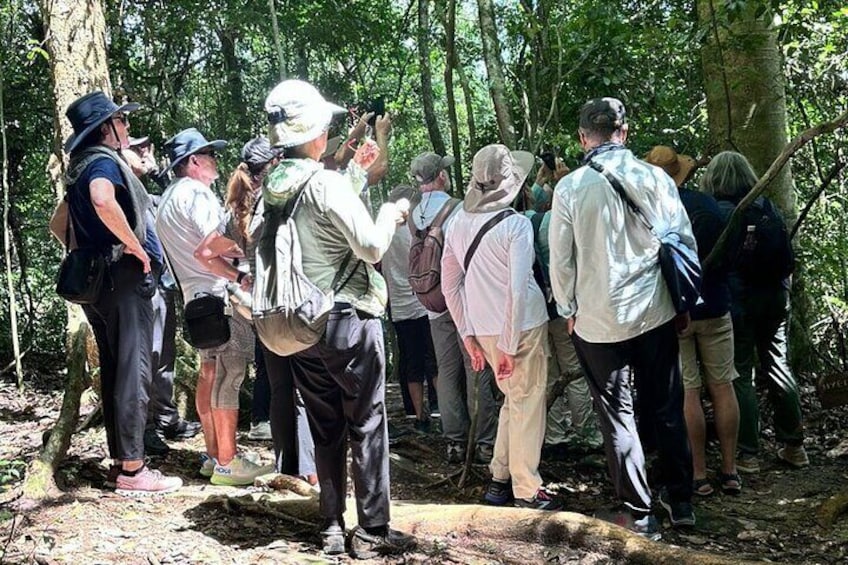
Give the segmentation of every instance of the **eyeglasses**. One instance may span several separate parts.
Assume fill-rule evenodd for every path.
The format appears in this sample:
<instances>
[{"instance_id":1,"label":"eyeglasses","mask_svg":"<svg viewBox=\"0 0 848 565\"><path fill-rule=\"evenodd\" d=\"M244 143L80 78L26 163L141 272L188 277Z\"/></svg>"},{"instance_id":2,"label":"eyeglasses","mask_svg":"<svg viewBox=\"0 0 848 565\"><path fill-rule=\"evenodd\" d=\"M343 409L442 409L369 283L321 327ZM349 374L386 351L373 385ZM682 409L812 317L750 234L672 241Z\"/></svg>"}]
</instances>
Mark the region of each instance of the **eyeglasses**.
<instances>
[{"instance_id":1,"label":"eyeglasses","mask_svg":"<svg viewBox=\"0 0 848 565\"><path fill-rule=\"evenodd\" d=\"M122 123L126 126L129 124L129 120L128 115L124 114L120 114L118 115L112 116L112 120L116 120Z\"/></svg>"},{"instance_id":2,"label":"eyeglasses","mask_svg":"<svg viewBox=\"0 0 848 565\"><path fill-rule=\"evenodd\" d=\"M196 153L199 155L204 155L210 157L215 160L217 160L217 153L213 150L211 151L206 151Z\"/></svg>"}]
</instances>

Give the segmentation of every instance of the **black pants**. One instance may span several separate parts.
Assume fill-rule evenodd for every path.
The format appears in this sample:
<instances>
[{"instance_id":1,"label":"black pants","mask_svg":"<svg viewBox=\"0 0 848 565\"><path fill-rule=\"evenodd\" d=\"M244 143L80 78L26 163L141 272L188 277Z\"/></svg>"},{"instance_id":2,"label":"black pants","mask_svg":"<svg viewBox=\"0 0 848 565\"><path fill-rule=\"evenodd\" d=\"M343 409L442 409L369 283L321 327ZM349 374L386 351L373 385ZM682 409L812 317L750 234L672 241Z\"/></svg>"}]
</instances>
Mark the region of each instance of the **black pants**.
<instances>
[{"instance_id":1,"label":"black pants","mask_svg":"<svg viewBox=\"0 0 848 565\"><path fill-rule=\"evenodd\" d=\"M345 506L347 479L346 451L349 440L352 453L352 469L359 525L367 528L387 525L389 521L389 463L388 439L384 400L385 358L382 327L379 319L360 317L350 306L338 303L330 315L325 335L316 345L291 357L291 367L297 387L305 404L315 445L317 471L320 483L320 512L325 519L341 521Z\"/></svg>"},{"instance_id":2,"label":"black pants","mask_svg":"<svg viewBox=\"0 0 848 565\"><path fill-rule=\"evenodd\" d=\"M180 417L173 398L176 354L176 291L158 288L152 299L153 319L151 365L153 369L148 408L147 428L163 430L178 424Z\"/></svg>"},{"instance_id":3,"label":"black pants","mask_svg":"<svg viewBox=\"0 0 848 565\"><path fill-rule=\"evenodd\" d=\"M251 422L254 424L270 420L270 401L271 391L268 373L267 365L265 360L266 354L259 339L257 337L255 349L255 376L251 409ZM293 389L293 383L290 384Z\"/></svg>"},{"instance_id":4,"label":"black pants","mask_svg":"<svg viewBox=\"0 0 848 565\"><path fill-rule=\"evenodd\" d=\"M141 460L144 456L143 436L148 412L148 397L151 380L151 359L153 324L153 311L151 299L155 290L155 283L152 277L144 277L138 259L126 255L111 266L112 288L104 289L98 303L82 306L87 318L92 327L99 350L103 411L110 457L117 460Z\"/></svg>"},{"instance_id":5,"label":"black pants","mask_svg":"<svg viewBox=\"0 0 848 565\"><path fill-rule=\"evenodd\" d=\"M673 322L669 322L646 333L623 342L611 343L588 343L573 333L573 340L578 357L586 375L604 438L609 471L617 494L626 505L639 512L649 512L651 507L651 495L646 476L644 453L639 433L656 441L662 482L673 501L691 501L692 483L692 463L683 410L683 392L679 361L679 346ZM639 400L635 410L631 384L631 374ZM636 418L641 429L637 429Z\"/></svg>"}]
</instances>

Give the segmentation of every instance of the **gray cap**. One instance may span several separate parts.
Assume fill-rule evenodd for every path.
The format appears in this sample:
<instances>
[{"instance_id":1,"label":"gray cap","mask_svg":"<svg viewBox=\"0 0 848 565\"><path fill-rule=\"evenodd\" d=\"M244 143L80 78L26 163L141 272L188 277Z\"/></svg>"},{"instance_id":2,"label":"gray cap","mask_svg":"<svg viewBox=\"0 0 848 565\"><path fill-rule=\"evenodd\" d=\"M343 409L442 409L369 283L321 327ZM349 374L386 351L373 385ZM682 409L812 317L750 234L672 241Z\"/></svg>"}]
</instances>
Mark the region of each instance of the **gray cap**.
<instances>
[{"instance_id":1,"label":"gray cap","mask_svg":"<svg viewBox=\"0 0 848 565\"><path fill-rule=\"evenodd\" d=\"M414 158L410 166L410 172L413 178L418 185L425 185L434 181L442 170L449 168L455 161L454 157L450 156L441 156L433 152L425 152Z\"/></svg>"},{"instance_id":2,"label":"gray cap","mask_svg":"<svg viewBox=\"0 0 848 565\"><path fill-rule=\"evenodd\" d=\"M136 137L129 136L128 140L130 148L144 146L149 144L149 137L145 136L136 138Z\"/></svg>"},{"instance_id":3,"label":"gray cap","mask_svg":"<svg viewBox=\"0 0 848 565\"><path fill-rule=\"evenodd\" d=\"M583 105L579 112L579 127L583 130L609 134L621 128L626 122L626 111L622 102L616 98L608 97L603 97L590 100Z\"/></svg>"}]
</instances>

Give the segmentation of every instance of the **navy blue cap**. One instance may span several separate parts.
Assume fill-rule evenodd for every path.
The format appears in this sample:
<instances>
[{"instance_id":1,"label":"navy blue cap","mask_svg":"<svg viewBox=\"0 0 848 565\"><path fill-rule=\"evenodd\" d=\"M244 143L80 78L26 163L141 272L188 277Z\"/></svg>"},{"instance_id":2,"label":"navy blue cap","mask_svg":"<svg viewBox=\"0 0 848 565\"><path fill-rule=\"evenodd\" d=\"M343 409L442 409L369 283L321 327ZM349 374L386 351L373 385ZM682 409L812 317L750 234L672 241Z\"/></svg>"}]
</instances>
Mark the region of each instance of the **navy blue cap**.
<instances>
[{"instance_id":1,"label":"navy blue cap","mask_svg":"<svg viewBox=\"0 0 848 565\"><path fill-rule=\"evenodd\" d=\"M217 151L222 149L227 146L227 141L221 140L208 141L196 128L189 128L181 131L171 138L165 141L165 148L168 153L170 160L170 164L166 170L171 170L182 160L192 155L203 151L210 148Z\"/></svg>"},{"instance_id":2,"label":"navy blue cap","mask_svg":"<svg viewBox=\"0 0 848 565\"><path fill-rule=\"evenodd\" d=\"M94 91L79 98L70 104L65 114L73 126L74 133L65 144L65 151L71 153L93 131L116 113L124 113L137 110L140 106L134 102L118 106L101 91Z\"/></svg>"}]
</instances>

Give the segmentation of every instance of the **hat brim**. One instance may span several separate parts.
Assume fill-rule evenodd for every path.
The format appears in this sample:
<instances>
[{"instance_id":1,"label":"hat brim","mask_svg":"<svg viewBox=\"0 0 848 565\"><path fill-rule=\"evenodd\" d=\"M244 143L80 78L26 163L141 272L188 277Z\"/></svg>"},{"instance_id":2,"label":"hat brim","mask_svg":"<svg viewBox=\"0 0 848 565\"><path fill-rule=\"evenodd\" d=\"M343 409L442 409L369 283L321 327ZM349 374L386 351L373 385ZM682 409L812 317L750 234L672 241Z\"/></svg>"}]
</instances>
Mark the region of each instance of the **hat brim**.
<instances>
[{"instance_id":1,"label":"hat brim","mask_svg":"<svg viewBox=\"0 0 848 565\"><path fill-rule=\"evenodd\" d=\"M145 136L137 138L130 136L129 139L129 146L134 147L143 146L149 144L149 136Z\"/></svg>"},{"instance_id":2,"label":"hat brim","mask_svg":"<svg viewBox=\"0 0 848 565\"><path fill-rule=\"evenodd\" d=\"M183 155L171 162L163 172L169 172L182 161L191 156L210 148L216 151L219 151L223 149L227 146L228 142L224 140L214 140L198 147Z\"/></svg>"},{"instance_id":3,"label":"hat brim","mask_svg":"<svg viewBox=\"0 0 848 565\"><path fill-rule=\"evenodd\" d=\"M510 152L513 160L513 174L508 178L503 180L496 190L482 192L473 178L469 183L463 203L463 209L470 213L482 213L501 210L509 207L523 188L525 180L533 168L535 161L533 154L529 152L519 150Z\"/></svg>"},{"instance_id":4,"label":"hat brim","mask_svg":"<svg viewBox=\"0 0 848 565\"><path fill-rule=\"evenodd\" d=\"M677 173L672 177L675 183L678 187L683 185L689 177L696 165L695 161L691 156L678 154L678 161L679 169Z\"/></svg>"},{"instance_id":5,"label":"hat brim","mask_svg":"<svg viewBox=\"0 0 848 565\"><path fill-rule=\"evenodd\" d=\"M120 106L112 112L105 114L96 121L91 124L78 134L70 136L64 146L65 152L70 153L93 131L117 113L126 113L138 110L141 106L137 103L128 103Z\"/></svg>"}]
</instances>

